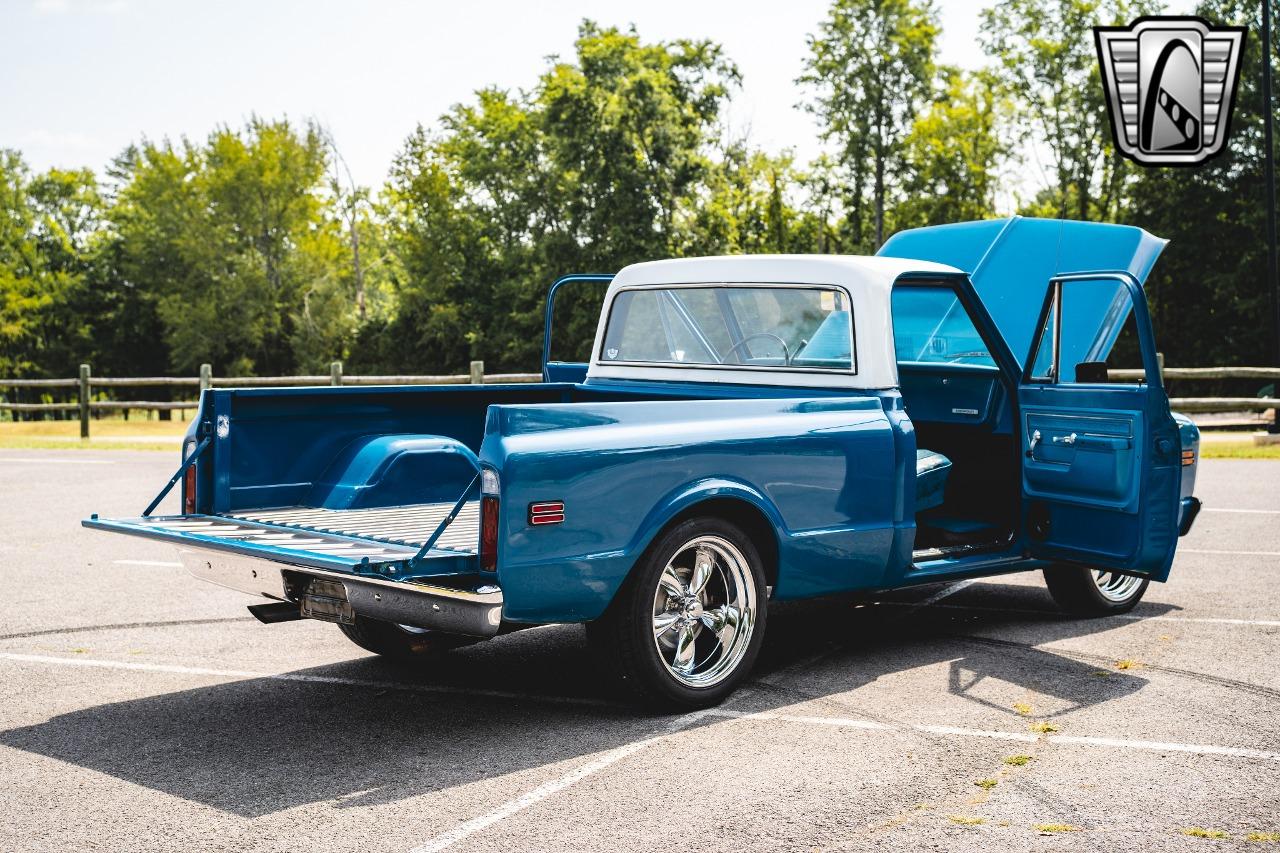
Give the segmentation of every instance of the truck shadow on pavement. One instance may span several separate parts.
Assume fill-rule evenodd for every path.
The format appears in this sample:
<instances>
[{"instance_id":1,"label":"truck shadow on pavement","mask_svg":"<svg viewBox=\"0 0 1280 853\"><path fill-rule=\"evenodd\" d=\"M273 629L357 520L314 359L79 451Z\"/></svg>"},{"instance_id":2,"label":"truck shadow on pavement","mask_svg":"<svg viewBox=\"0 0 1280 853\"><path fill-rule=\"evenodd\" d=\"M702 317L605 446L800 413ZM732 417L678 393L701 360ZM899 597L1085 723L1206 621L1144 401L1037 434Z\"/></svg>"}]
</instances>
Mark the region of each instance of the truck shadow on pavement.
<instances>
[{"instance_id":1,"label":"truck shadow on pavement","mask_svg":"<svg viewBox=\"0 0 1280 853\"><path fill-rule=\"evenodd\" d=\"M256 817L324 801L338 808L386 803L575 759L652 737L666 722L622 703L612 695L577 626L558 626L511 635L453 652L413 671L371 657L297 671L275 678L254 678L110 703L58 715L41 724L0 732L0 744L69 763L243 817ZM771 615L765 647L749 686L725 703L736 712L772 711L807 702L804 712L891 720L909 701L897 699L893 708L855 691L879 678L921 667L948 664L947 681L910 698L937 708L935 723L948 723L945 709L959 697L1010 716L1004 727L1025 732L1027 721L999 699L1001 683L1047 698L1049 715L1106 702L1142 689L1145 679L1122 671L1098 678L1100 664L1074 652L1068 655L1033 647L1112 630L1129 622L1068 619L1056 614L1042 589L980 583L963 591L964 607L917 607L905 596L884 604L857 606L840 600L778 606ZM1153 617L1171 608L1147 603L1140 612ZM288 630L290 626L244 626L246 631ZM288 642L277 633L264 633L262 643ZM544 780L517 783L520 792ZM714 715L698 725L720 724ZM918 601L931 590L915 590Z\"/></svg>"}]
</instances>

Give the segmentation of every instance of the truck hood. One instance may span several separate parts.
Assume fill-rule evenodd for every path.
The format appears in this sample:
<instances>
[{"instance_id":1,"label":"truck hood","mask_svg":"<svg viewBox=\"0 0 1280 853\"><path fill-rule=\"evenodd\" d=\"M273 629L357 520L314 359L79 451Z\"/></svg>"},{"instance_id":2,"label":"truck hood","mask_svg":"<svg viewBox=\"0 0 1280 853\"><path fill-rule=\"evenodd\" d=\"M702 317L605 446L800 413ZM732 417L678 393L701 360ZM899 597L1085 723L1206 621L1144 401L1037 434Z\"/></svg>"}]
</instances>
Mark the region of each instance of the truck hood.
<instances>
[{"instance_id":1,"label":"truck hood","mask_svg":"<svg viewBox=\"0 0 1280 853\"><path fill-rule=\"evenodd\" d=\"M1016 217L934 226L898 232L881 247L878 255L931 261L953 266L968 273L976 291L1020 365L1027 359L1050 279L1059 274L1128 271L1143 285L1167 241L1134 226ZM1102 290L1093 304L1072 303L1077 307L1070 322L1096 328L1103 357L1109 352L1129 312L1111 313L1111 295Z\"/></svg>"}]
</instances>

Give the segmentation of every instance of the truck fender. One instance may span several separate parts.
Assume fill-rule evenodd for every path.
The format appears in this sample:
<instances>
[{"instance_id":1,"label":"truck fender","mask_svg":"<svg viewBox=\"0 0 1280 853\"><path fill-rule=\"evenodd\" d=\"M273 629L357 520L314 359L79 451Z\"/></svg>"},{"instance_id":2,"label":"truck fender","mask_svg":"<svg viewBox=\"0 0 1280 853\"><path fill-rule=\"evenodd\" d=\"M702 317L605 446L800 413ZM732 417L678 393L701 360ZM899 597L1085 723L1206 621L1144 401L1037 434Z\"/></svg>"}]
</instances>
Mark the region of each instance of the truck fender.
<instances>
[{"instance_id":1,"label":"truck fender","mask_svg":"<svg viewBox=\"0 0 1280 853\"><path fill-rule=\"evenodd\" d=\"M773 502L751 484L727 478L708 478L686 484L666 494L644 518L627 550L638 558L660 533L670 525L672 521L698 505L710 501L732 500L747 504L759 511L769 522L770 529L766 531L754 530L744 531L755 536L765 532L773 541L775 555L787 527Z\"/></svg>"}]
</instances>

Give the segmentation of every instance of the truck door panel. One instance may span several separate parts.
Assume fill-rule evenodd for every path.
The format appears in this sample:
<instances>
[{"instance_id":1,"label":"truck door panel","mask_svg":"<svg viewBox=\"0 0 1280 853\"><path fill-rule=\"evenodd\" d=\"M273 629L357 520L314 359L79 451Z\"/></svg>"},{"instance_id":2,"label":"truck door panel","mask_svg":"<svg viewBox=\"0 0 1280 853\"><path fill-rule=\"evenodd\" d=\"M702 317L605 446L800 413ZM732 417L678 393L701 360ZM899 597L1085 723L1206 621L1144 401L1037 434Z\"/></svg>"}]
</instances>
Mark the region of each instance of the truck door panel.
<instances>
[{"instance_id":1,"label":"truck door panel","mask_svg":"<svg viewBox=\"0 0 1280 853\"><path fill-rule=\"evenodd\" d=\"M1023 455L1022 486L1026 530L1031 556L1125 571L1162 580L1167 577L1177 536L1180 440L1161 382L1146 303L1136 279L1126 273L1081 273L1052 280L1018 394ZM1126 322L1132 323L1132 340L1140 351L1146 381L1131 384L1107 383L1104 364ZM1095 321L1098 305L1108 306L1101 324Z\"/></svg>"},{"instance_id":2,"label":"truck door panel","mask_svg":"<svg viewBox=\"0 0 1280 853\"><path fill-rule=\"evenodd\" d=\"M1137 480L1134 474L1136 453L1135 436L1142 433L1141 412L1068 414L1050 409L1029 409L1022 413L1030 452L1023 463L1028 495L1043 498L1065 498L1112 507L1132 508L1137 498Z\"/></svg>"}]
</instances>

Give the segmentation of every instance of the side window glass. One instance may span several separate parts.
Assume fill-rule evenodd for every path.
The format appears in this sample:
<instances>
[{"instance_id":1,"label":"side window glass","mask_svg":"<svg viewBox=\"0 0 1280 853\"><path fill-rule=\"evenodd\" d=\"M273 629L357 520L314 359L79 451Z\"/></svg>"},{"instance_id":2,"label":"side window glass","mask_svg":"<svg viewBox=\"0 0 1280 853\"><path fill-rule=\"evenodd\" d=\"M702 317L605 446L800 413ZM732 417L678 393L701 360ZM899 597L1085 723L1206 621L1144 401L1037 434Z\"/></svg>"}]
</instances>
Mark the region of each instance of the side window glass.
<instances>
[{"instance_id":1,"label":"side window glass","mask_svg":"<svg viewBox=\"0 0 1280 853\"><path fill-rule=\"evenodd\" d=\"M1059 310L1059 302L1056 295L1055 287L1055 297L1050 304L1049 310L1046 316L1044 325L1040 331L1039 342L1030 373L1033 380L1043 382L1054 382L1056 378L1055 363L1054 355L1058 331L1057 319Z\"/></svg>"},{"instance_id":2,"label":"side window glass","mask_svg":"<svg viewBox=\"0 0 1280 853\"><path fill-rule=\"evenodd\" d=\"M1041 333L1030 373L1033 381L1071 383L1143 382L1142 360L1129 290L1119 281L1100 279L1061 282Z\"/></svg>"}]
</instances>

